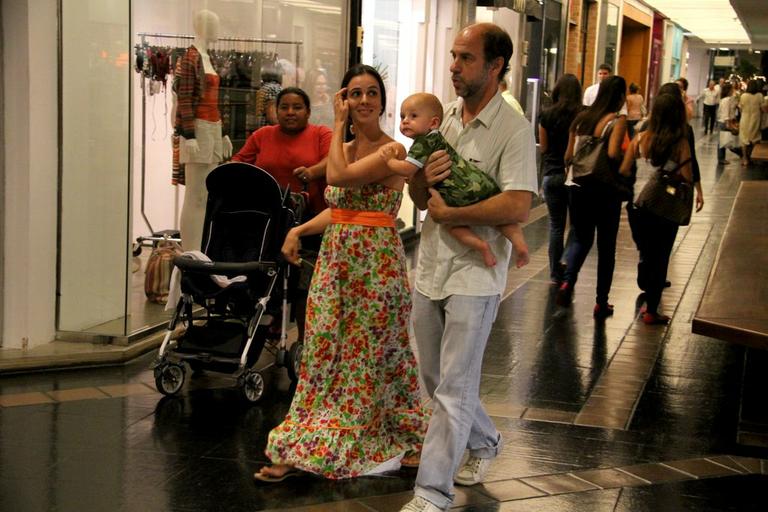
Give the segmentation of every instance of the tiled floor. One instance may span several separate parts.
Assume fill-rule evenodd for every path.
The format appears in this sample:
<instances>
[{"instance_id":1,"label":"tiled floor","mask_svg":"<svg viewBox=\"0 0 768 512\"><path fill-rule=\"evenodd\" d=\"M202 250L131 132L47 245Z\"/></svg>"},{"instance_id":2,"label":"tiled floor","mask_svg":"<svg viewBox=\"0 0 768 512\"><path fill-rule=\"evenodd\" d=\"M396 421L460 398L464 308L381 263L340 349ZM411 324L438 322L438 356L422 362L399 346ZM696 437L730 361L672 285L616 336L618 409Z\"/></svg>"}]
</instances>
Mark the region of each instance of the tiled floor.
<instances>
[{"instance_id":1,"label":"tiled floor","mask_svg":"<svg viewBox=\"0 0 768 512\"><path fill-rule=\"evenodd\" d=\"M485 484L457 490L456 511L689 511L766 510L768 477L768 414L764 398L768 383L768 354L691 333L691 319L700 299L739 182L744 179L767 179L768 168L715 167L714 137L698 143L707 206L679 233L670 267L671 288L664 292L663 310L674 317L669 327L648 327L637 321L636 252L624 218L620 231L612 297L616 315L598 323L592 317L596 262L592 254L582 270L571 309L556 307L546 268L546 216L534 220L524 229L533 253L531 263L521 271L513 269L485 357L481 396L505 439L505 449L491 468ZM255 485L250 475L263 464L267 431L279 421L289 405L290 393L284 369L269 374L266 398L256 406L245 405L230 378L207 373L189 380L179 397L163 398L156 392L150 368L152 352L119 366L0 376L0 511L207 511L212 510L395 511L410 499L415 470L404 470L384 476L333 482L307 476L277 485Z\"/></svg>"}]
</instances>

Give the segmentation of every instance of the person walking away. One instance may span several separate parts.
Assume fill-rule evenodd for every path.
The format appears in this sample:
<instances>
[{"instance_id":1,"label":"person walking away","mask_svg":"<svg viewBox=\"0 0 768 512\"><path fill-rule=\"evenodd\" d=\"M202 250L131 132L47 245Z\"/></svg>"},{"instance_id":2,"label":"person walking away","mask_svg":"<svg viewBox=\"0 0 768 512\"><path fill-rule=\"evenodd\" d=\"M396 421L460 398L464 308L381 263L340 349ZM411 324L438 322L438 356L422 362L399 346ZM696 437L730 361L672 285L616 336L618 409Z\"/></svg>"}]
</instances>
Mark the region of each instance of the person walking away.
<instances>
[{"instance_id":1,"label":"person walking away","mask_svg":"<svg viewBox=\"0 0 768 512\"><path fill-rule=\"evenodd\" d=\"M581 86L577 78L572 74L565 74L556 83L552 95L553 105L542 112L539 124L539 148L542 154L543 179L542 190L549 214L549 240L548 251L551 283L559 287L564 279L565 266L563 259L568 243L565 239L565 229L568 211L569 191L565 184L565 169L564 158L568 143L570 126L577 115L582 109ZM573 236L569 233L568 240Z\"/></svg>"},{"instance_id":2,"label":"person walking away","mask_svg":"<svg viewBox=\"0 0 768 512\"><path fill-rule=\"evenodd\" d=\"M760 128L763 104L763 96L760 90L758 80L748 80L747 89L741 96L739 100L739 107L741 114L739 125L739 137L742 148L742 166L746 167L751 164L751 155L755 144L761 142L761 132Z\"/></svg>"},{"instance_id":3,"label":"person walking away","mask_svg":"<svg viewBox=\"0 0 768 512\"><path fill-rule=\"evenodd\" d=\"M719 130L718 145L718 165L726 165L729 163L726 157L726 149L729 149L735 153L741 155L741 150L739 143L738 135L734 135L733 131L738 130L737 111L737 103L736 99L733 95L733 89L731 83L724 83L721 87L721 97L718 112L718 126Z\"/></svg>"},{"instance_id":4,"label":"person walking away","mask_svg":"<svg viewBox=\"0 0 768 512\"><path fill-rule=\"evenodd\" d=\"M619 171L624 175L629 175L636 160L642 158L648 161L659 172L663 171L677 174L688 183L692 182L691 156L687 139L687 120L684 102L673 94L660 94L655 98L648 128L631 141ZM660 313L658 309L665 284L669 260L678 228L677 224L654 213L641 205L636 212L637 241L640 254L637 281L644 291L646 307L641 320L648 325L669 323L669 317Z\"/></svg>"},{"instance_id":5,"label":"person walking away","mask_svg":"<svg viewBox=\"0 0 768 512\"><path fill-rule=\"evenodd\" d=\"M693 98L687 95L687 90L689 86L689 83L687 79L683 77L679 77L675 82L681 90L686 110L687 120L690 122L694 115L695 109L695 103Z\"/></svg>"},{"instance_id":6,"label":"person walking away","mask_svg":"<svg viewBox=\"0 0 768 512\"><path fill-rule=\"evenodd\" d=\"M513 48L509 35L493 23L480 23L463 28L455 38L451 50L451 78L458 100L447 105L440 131L462 157L474 162L498 184L502 192L480 202L465 207L449 207L433 186L450 175L451 159L444 150L433 153L425 167L409 181L409 192L418 208L428 210L421 237L416 273L412 327L419 357L419 369L423 384L434 405L422 452L413 499L400 510L410 512L434 512L448 509L454 500L453 484L472 485L482 482L493 460L502 450L501 436L480 403L479 390L483 354L506 282L512 245L492 226L525 222L537 187L534 131L528 121L505 102L498 90L498 84L508 70ZM450 225L469 225L490 244L499 264L489 268L469 249L457 242L450 233ZM465 449L470 450L466 462L459 468Z\"/></svg>"},{"instance_id":7,"label":"person walking away","mask_svg":"<svg viewBox=\"0 0 768 512\"><path fill-rule=\"evenodd\" d=\"M635 132L635 127L640 120L645 116L645 111L644 98L639 92L639 86L632 82L629 86L629 94L626 99L627 111L627 132L630 139L634 138Z\"/></svg>"},{"instance_id":8,"label":"person walking away","mask_svg":"<svg viewBox=\"0 0 768 512\"><path fill-rule=\"evenodd\" d=\"M596 319L603 319L613 314L613 306L608 301L615 264L616 239L620 220L621 199L615 186L602 182L592 182L579 186L574 183L570 188L570 216L574 229L574 238L568 252L565 280L558 291L555 302L562 307L570 305L579 272L594 242L597 233L598 256L596 302L593 313ZM616 173L621 162L622 153L621 148L626 132L626 118L619 113L625 101L626 82L621 76L614 76L604 80L594 104L576 117L571 127L565 160L568 164L573 157L578 137L589 136L599 137L608 136L607 155Z\"/></svg>"}]
</instances>

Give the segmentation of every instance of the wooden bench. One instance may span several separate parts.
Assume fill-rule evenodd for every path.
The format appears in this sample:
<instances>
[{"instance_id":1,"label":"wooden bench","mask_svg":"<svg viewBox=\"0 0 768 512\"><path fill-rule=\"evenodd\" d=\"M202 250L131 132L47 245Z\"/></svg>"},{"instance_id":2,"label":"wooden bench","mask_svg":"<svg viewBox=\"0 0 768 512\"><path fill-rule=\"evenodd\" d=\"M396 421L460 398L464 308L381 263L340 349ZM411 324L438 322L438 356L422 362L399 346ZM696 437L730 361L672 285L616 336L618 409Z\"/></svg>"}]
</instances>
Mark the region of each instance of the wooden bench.
<instances>
[{"instance_id":1,"label":"wooden bench","mask_svg":"<svg viewBox=\"0 0 768 512\"><path fill-rule=\"evenodd\" d=\"M752 160L757 161L768 161L768 142L761 142L756 145L753 149L752 156L751 155Z\"/></svg>"},{"instance_id":2,"label":"wooden bench","mask_svg":"<svg viewBox=\"0 0 768 512\"><path fill-rule=\"evenodd\" d=\"M692 323L692 332L757 348L768 349L768 181L743 181L740 186L733 207L699 306Z\"/></svg>"}]
</instances>

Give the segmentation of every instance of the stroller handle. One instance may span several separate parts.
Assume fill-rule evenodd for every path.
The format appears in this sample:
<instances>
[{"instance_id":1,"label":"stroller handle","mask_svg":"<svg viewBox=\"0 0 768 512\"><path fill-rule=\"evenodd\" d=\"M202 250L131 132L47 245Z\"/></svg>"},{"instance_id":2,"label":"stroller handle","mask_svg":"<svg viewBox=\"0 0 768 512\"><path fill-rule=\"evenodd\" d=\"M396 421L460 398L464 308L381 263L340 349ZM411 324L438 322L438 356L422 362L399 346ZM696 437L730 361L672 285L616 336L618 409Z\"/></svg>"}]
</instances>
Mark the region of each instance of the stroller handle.
<instances>
[{"instance_id":1,"label":"stroller handle","mask_svg":"<svg viewBox=\"0 0 768 512\"><path fill-rule=\"evenodd\" d=\"M175 266L184 271L201 274L216 275L224 275L230 277L246 274L261 273L267 273L277 270L278 266L276 262L265 261L245 262L236 263L234 262L215 262L199 261L183 255L174 257L173 262Z\"/></svg>"}]
</instances>

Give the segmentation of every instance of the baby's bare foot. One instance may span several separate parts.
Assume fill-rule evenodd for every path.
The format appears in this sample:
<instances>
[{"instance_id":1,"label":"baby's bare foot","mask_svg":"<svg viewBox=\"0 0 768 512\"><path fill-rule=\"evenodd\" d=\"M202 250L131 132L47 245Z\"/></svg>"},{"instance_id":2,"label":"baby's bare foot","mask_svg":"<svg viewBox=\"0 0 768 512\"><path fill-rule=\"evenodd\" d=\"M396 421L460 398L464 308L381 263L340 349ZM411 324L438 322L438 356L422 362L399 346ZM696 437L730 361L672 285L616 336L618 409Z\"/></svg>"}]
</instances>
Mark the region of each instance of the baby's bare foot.
<instances>
[{"instance_id":1,"label":"baby's bare foot","mask_svg":"<svg viewBox=\"0 0 768 512\"><path fill-rule=\"evenodd\" d=\"M527 250L523 251L521 251L516 253L516 268L520 268L526 265L530 262L530 258L529 254Z\"/></svg>"},{"instance_id":2,"label":"baby's bare foot","mask_svg":"<svg viewBox=\"0 0 768 512\"><path fill-rule=\"evenodd\" d=\"M485 265L489 267L493 267L498 263L493 253L490 248L489 244L486 243L482 249L480 249L480 252L484 261Z\"/></svg>"}]
</instances>

